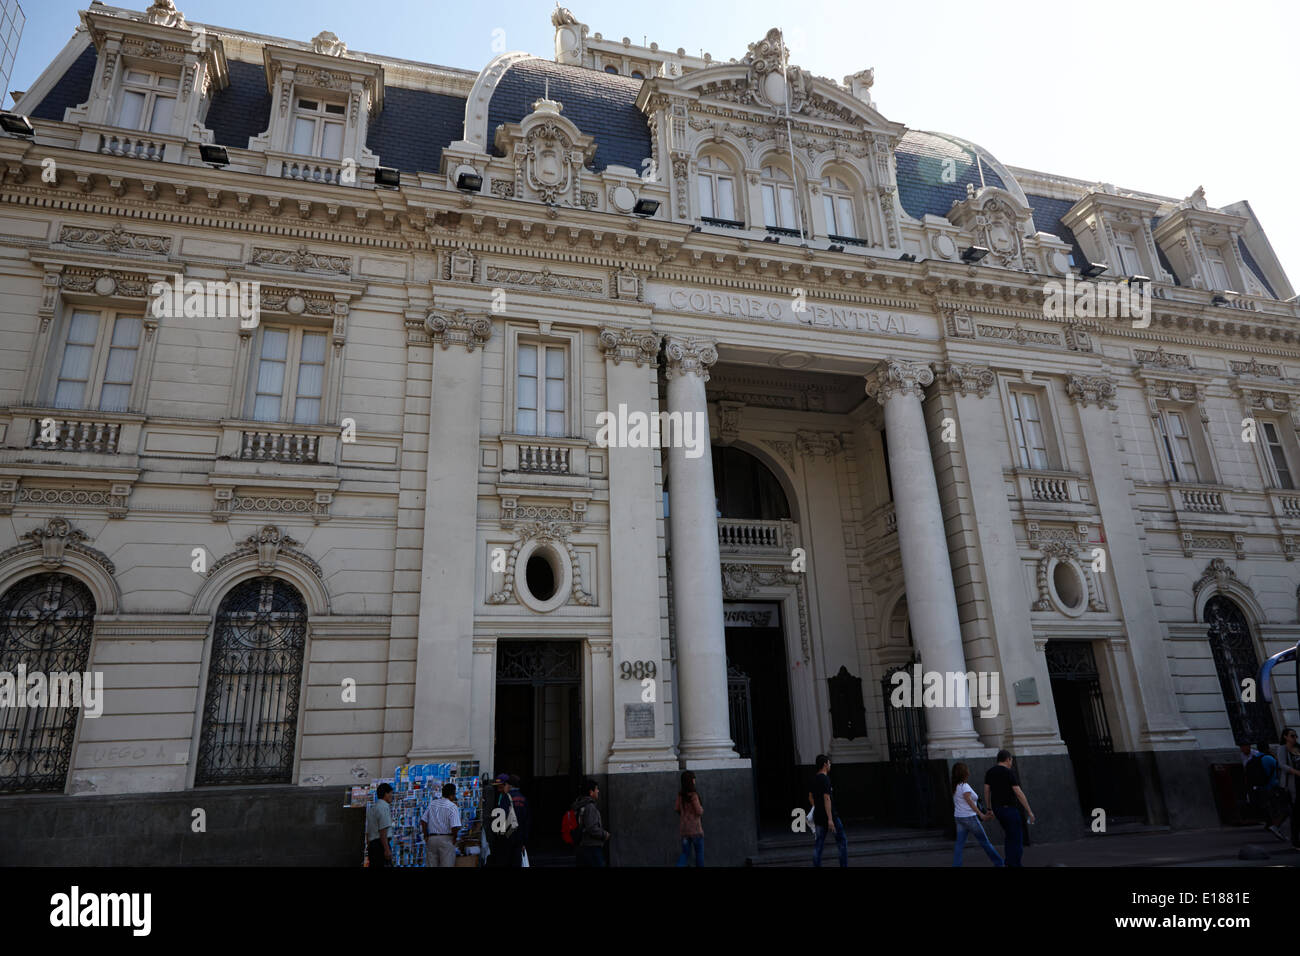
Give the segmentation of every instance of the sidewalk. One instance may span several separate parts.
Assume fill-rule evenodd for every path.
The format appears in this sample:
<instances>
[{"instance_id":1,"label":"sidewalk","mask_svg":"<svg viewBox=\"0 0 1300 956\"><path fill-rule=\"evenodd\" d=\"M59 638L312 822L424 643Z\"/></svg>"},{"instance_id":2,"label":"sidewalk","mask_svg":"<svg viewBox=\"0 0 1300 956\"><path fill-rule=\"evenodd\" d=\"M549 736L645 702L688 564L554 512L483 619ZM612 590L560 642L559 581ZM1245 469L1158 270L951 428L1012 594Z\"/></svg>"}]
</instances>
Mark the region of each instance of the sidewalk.
<instances>
[{"instance_id":1,"label":"sidewalk","mask_svg":"<svg viewBox=\"0 0 1300 956\"><path fill-rule=\"evenodd\" d=\"M1170 832L1164 831L1129 834L1100 834L1084 840L1032 845L1024 850L1024 864L1028 867L1061 867L1292 866L1300 866L1300 853L1256 825ZM952 851L950 844L946 850L928 849L910 853L884 854L850 861L850 866L891 867L951 867ZM993 867L982 850L968 839L963 858L964 867ZM1237 855L1247 845L1268 854L1268 860L1243 860ZM995 824L989 834L996 849L1002 853L1002 832ZM833 854L827 854L822 865L838 866ZM811 866L811 846L807 863L799 865Z\"/></svg>"}]
</instances>

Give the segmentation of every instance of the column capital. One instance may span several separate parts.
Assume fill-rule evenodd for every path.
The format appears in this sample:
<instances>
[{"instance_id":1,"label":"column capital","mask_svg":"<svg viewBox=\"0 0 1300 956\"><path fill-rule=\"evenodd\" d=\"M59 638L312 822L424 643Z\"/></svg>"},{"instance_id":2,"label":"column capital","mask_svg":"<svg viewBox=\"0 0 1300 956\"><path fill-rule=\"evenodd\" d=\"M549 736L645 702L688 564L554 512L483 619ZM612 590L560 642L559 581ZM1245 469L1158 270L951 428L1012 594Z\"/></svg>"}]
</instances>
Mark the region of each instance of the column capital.
<instances>
[{"instance_id":1,"label":"column capital","mask_svg":"<svg viewBox=\"0 0 1300 956\"><path fill-rule=\"evenodd\" d=\"M705 382L709 381L709 367L716 363L718 355L715 345L709 340L692 336L684 337L668 336L665 351L667 359L666 377L670 379L692 373L701 377Z\"/></svg>"},{"instance_id":2,"label":"column capital","mask_svg":"<svg viewBox=\"0 0 1300 956\"><path fill-rule=\"evenodd\" d=\"M1067 380L1066 389L1067 394L1073 402L1085 408L1092 402L1100 408L1117 409L1115 398L1117 391L1115 381L1107 375L1070 375Z\"/></svg>"},{"instance_id":3,"label":"column capital","mask_svg":"<svg viewBox=\"0 0 1300 956\"><path fill-rule=\"evenodd\" d=\"M618 365L624 360L634 361L638 367L654 361L657 355L661 338L659 333L646 329L632 329L616 327L602 327L599 333L598 346L605 356L606 360Z\"/></svg>"},{"instance_id":4,"label":"column capital","mask_svg":"<svg viewBox=\"0 0 1300 956\"><path fill-rule=\"evenodd\" d=\"M424 324L432 343L441 345L444 350L453 345L463 346L470 352L486 344L492 333L491 319L484 315L470 316L462 309L450 314L436 311L429 312L425 319Z\"/></svg>"},{"instance_id":5,"label":"column capital","mask_svg":"<svg viewBox=\"0 0 1300 956\"><path fill-rule=\"evenodd\" d=\"M866 393L883 406L898 395L911 395L919 400L923 398L923 388L934 381L934 373L927 365L903 360L886 359L873 368L866 376Z\"/></svg>"},{"instance_id":6,"label":"column capital","mask_svg":"<svg viewBox=\"0 0 1300 956\"><path fill-rule=\"evenodd\" d=\"M937 362L934 367L935 379L941 392L945 394L957 393L963 396L971 394L981 398L985 397L994 386L995 376L988 366L972 363Z\"/></svg>"}]
</instances>

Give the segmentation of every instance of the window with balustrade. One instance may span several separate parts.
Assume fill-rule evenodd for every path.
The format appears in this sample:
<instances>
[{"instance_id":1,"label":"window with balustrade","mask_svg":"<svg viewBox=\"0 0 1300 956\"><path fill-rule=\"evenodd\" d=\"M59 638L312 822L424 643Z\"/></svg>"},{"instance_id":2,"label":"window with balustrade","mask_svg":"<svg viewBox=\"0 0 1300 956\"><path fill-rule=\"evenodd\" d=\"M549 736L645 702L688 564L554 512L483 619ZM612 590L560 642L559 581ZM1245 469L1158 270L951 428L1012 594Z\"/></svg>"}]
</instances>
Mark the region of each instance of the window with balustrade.
<instances>
[{"instance_id":1,"label":"window with balustrade","mask_svg":"<svg viewBox=\"0 0 1300 956\"><path fill-rule=\"evenodd\" d=\"M319 99L298 98L294 112L291 152L299 155L334 160L340 160L344 136L345 105L341 102L331 102Z\"/></svg>"},{"instance_id":2,"label":"window with balustrade","mask_svg":"<svg viewBox=\"0 0 1300 956\"><path fill-rule=\"evenodd\" d=\"M506 410L502 431L515 436L557 439L566 439L578 435L581 398L578 357L582 354L581 333L550 328L546 334L538 334L536 328L518 324L507 324ZM530 450L529 454L548 454L541 445Z\"/></svg>"},{"instance_id":3,"label":"window with balustrade","mask_svg":"<svg viewBox=\"0 0 1300 956\"><path fill-rule=\"evenodd\" d=\"M1013 387L1008 389L1007 407L1009 412L1013 445L1018 467L1033 470L1061 470L1061 459L1045 390L1040 388Z\"/></svg>"},{"instance_id":4,"label":"window with balustrade","mask_svg":"<svg viewBox=\"0 0 1300 956\"><path fill-rule=\"evenodd\" d=\"M143 327L143 317L109 310L78 308L66 317L60 332L49 397L54 408L124 412L131 408Z\"/></svg>"},{"instance_id":5,"label":"window with balustrade","mask_svg":"<svg viewBox=\"0 0 1300 956\"><path fill-rule=\"evenodd\" d=\"M1161 405L1153 417L1159 449L1171 480L1175 482L1212 484L1217 483L1203 425L1194 407Z\"/></svg>"},{"instance_id":6,"label":"window with balustrade","mask_svg":"<svg viewBox=\"0 0 1300 956\"><path fill-rule=\"evenodd\" d=\"M179 76L171 74L131 69L126 72L123 78L116 125L125 129L156 133L171 133L173 113L179 89Z\"/></svg>"},{"instance_id":7,"label":"window with balustrade","mask_svg":"<svg viewBox=\"0 0 1300 956\"><path fill-rule=\"evenodd\" d=\"M856 213L857 201L856 194L846 179L836 173L830 173L822 178L820 187L828 237L834 242L862 243L862 233L858 226L858 218Z\"/></svg>"},{"instance_id":8,"label":"window with balustrade","mask_svg":"<svg viewBox=\"0 0 1300 956\"><path fill-rule=\"evenodd\" d=\"M788 170L778 163L770 162L761 168L759 185L765 225L770 232L799 235L801 222L796 193L796 184Z\"/></svg>"},{"instance_id":9,"label":"window with balustrade","mask_svg":"<svg viewBox=\"0 0 1300 956\"><path fill-rule=\"evenodd\" d=\"M736 177L733 166L719 153L707 153L700 156L697 165L697 180L700 218L706 223L734 227L743 227L743 211L737 200Z\"/></svg>"},{"instance_id":10,"label":"window with balustrade","mask_svg":"<svg viewBox=\"0 0 1300 956\"><path fill-rule=\"evenodd\" d=\"M1296 470L1295 462L1300 459L1297 454L1295 429L1286 426L1281 420L1259 420L1258 441L1264 453L1270 480L1275 488L1294 491Z\"/></svg>"},{"instance_id":11,"label":"window with balustrade","mask_svg":"<svg viewBox=\"0 0 1300 956\"><path fill-rule=\"evenodd\" d=\"M307 327L261 325L254 340L254 356L245 414L252 421L321 425L328 356L327 332Z\"/></svg>"}]
</instances>

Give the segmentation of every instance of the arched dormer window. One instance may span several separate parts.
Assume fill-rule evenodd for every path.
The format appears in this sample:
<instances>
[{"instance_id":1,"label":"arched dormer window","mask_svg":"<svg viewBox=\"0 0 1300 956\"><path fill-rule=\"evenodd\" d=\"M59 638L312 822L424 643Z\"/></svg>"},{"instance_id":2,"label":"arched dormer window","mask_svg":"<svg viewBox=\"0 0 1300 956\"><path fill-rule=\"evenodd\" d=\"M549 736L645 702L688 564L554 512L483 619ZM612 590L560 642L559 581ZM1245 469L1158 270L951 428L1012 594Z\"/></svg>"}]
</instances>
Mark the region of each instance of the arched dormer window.
<instances>
[{"instance_id":1,"label":"arched dormer window","mask_svg":"<svg viewBox=\"0 0 1300 956\"><path fill-rule=\"evenodd\" d=\"M852 187L838 175L831 173L822 178L821 189L828 237L833 241L849 240L860 241L861 236L855 212L855 196Z\"/></svg>"},{"instance_id":2,"label":"arched dormer window","mask_svg":"<svg viewBox=\"0 0 1300 956\"><path fill-rule=\"evenodd\" d=\"M743 227L736 201L735 172L725 159L715 154L707 154L700 157L697 164L698 174L698 195L701 219L710 224L738 227Z\"/></svg>"},{"instance_id":3,"label":"arched dormer window","mask_svg":"<svg viewBox=\"0 0 1300 956\"><path fill-rule=\"evenodd\" d=\"M763 165L760 174L760 191L763 205L764 225L771 231L785 232L798 235L800 227L798 216L794 181L786 169L774 164Z\"/></svg>"}]
</instances>

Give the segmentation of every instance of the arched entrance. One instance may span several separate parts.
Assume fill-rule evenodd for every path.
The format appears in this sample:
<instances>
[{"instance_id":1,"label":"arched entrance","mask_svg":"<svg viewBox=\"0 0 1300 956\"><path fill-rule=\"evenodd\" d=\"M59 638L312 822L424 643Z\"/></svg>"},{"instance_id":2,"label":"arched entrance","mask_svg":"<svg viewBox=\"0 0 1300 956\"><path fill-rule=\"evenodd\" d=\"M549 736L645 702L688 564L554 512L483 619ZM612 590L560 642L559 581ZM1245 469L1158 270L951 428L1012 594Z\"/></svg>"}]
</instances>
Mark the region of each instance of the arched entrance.
<instances>
[{"instance_id":1,"label":"arched entrance","mask_svg":"<svg viewBox=\"0 0 1300 956\"><path fill-rule=\"evenodd\" d=\"M1268 705L1257 696L1253 701L1242 701L1243 681L1248 678L1257 681L1260 663L1245 615L1236 603L1222 594L1216 594L1209 599L1204 608L1203 618L1208 627L1207 635L1235 744L1275 743L1278 735L1272 712Z\"/></svg>"},{"instance_id":2,"label":"arched entrance","mask_svg":"<svg viewBox=\"0 0 1300 956\"><path fill-rule=\"evenodd\" d=\"M300 693L307 631L307 609L300 592L287 582L269 577L254 577L235 586L222 600L216 615L198 755L195 786L210 785L292 783Z\"/></svg>"},{"instance_id":3,"label":"arched entrance","mask_svg":"<svg viewBox=\"0 0 1300 956\"><path fill-rule=\"evenodd\" d=\"M96 604L88 586L66 574L44 573L24 578L8 589L0 600L0 672L16 676L12 692L27 698L26 678L19 687L16 675L43 675L47 683L54 674L84 674L89 660ZM43 706L0 706L0 792L61 791L65 789L80 708Z\"/></svg>"}]
</instances>

